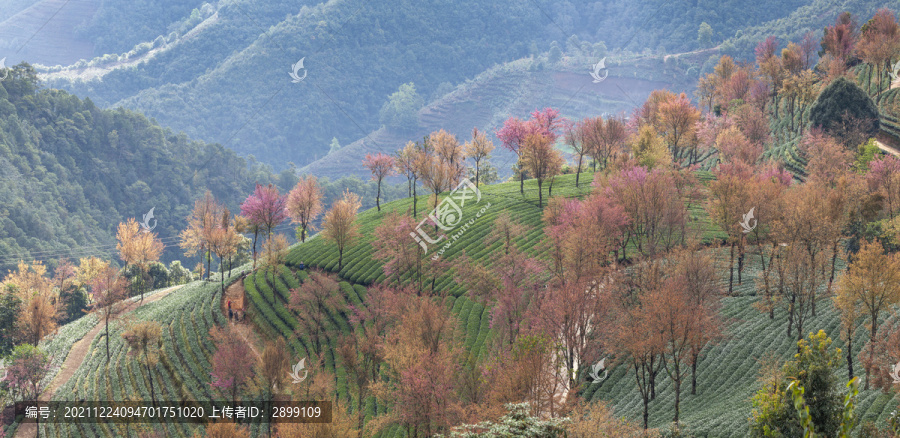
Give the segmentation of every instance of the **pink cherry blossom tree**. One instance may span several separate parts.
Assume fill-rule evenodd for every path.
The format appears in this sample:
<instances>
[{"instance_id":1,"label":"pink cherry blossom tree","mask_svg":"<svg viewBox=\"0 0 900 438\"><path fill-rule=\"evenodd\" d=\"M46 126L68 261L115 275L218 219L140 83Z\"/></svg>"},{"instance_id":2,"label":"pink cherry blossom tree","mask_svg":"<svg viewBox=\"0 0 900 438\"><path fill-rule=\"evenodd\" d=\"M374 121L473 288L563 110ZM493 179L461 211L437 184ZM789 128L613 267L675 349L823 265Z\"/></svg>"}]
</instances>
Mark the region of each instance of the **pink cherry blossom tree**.
<instances>
[{"instance_id":1,"label":"pink cherry blossom tree","mask_svg":"<svg viewBox=\"0 0 900 438\"><path fill-rule=\"evenodd\" d=\"M286 196L280 195L277 187L272 184L265 186L257 184L255 190L241 205L241 213L248 221L254 230L253 247L253 257L254 261L253 266L255 270L257 258L257 252L256 248L259 231L265 231L267 239L271 236L272 230L288 218L287 203Z\"/></svg>"}]
</instances>

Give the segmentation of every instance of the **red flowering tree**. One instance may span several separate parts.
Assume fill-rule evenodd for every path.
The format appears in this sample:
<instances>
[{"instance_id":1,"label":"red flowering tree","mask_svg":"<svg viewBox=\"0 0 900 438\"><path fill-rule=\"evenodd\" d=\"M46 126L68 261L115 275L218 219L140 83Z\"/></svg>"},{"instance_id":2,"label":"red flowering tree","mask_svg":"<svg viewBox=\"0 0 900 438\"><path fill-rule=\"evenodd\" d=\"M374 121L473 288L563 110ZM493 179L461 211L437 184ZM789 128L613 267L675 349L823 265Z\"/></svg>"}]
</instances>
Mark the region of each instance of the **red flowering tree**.
<instances>
[{"instance_id":1,"label":"red flowering tree","mask_svg":"<svg viewBox=\"0 0 900 438\"><path fill-rule=\"evenodd\" d=\"M22 400L36 400L43 388L41 382L49 370L50 364L50 359L42 350L29 344L23 344L16 347L10 357L10 365L7 369L7 374L3 380L14 393L22 396Z\"/></svg>"},{"instance_id":2,"label":"red flowering tree","mask_svg":"<svg viewBox=\"0 0 900 438\"><path fill-rule=\"evenodd\" d=\"M516 154L518 159L522 160L525 147L525 140L531 135L539 134L545 136L551 144L555 143L561 130L566 126L566 120L560 116L558 110L551 108L546 108L542 110L536 110L531 113L531 119L527 121L512 117L505 121L502 128L495 133L502 143L502 147ZM523 165L520 161L518 165L520 180L520 193L524 194L524 178Z\"/></svg>"},{"instance_id":3,"label":"red flowering tree","mask_svg":"<svg viewBox=\"0 0 900 438\"><path fill-rule=\"evenodd\" d=\"M882 158L875 160L869 162L869 170L866 176L870 191L877 192L883 196L885 211L892 220L900 209L900 159L892 156L886 156Z\"/></svg>"},{"instance_id":4,"label":"red flowering tree","mask_svg":"<svg viewBox=\"0 0 900 438\"><path fill-rule=\"evenodd\" d=\"M504 122L502 128L496 132L497 137L501 140L502 147L516 154L517 158L521 161L522 152L522 148L527 131L527 123L515 117L511 117ZM520 193L524 194L524 172L519 164L520 188Z\"/></svg>"},{"instance_id":5,"label":"red flowering tree","mask_svg":"<svg viewBox=\"0 0 900 438\"><path fill-rule=\"evenodd\" d=\"M271 234L272 230L288 218L288 213L286 207L287 201L285 196L281 196L276 186L272 184L265 186L257 184L254 191L241 205L241 213L248 221L251 226L254 227L253 250L253 257L254 261L253 268L255 269L257 258L257 252L256 247L259 231L265 231L267 239Z\"/></svg>"},{"instance_id":6,"label":"red flowering tree","mask_svg":"<svg viewBox=\"0 0 900 438\"><path fill-rule=\"evenodd\" d=\"M225 392L231 392L232 401L236 403L239 389L249 383L253 376L253 368L254 361L248 360L252 353L248 345L243 341L242 337L233 332L231 325L224 329L214 327L209 331L217 348L211 359L212 370L211 374L212 380L211 385Z\"/></svg>"}]
</instances>

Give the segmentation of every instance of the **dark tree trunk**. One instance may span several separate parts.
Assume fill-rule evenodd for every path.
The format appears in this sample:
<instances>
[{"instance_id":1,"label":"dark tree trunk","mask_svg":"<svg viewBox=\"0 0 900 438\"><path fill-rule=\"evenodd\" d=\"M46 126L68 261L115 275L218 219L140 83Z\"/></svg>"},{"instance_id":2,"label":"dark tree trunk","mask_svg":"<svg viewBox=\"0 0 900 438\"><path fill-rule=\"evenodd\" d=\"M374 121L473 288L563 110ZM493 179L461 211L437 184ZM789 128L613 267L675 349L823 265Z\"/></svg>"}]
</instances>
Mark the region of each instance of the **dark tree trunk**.
<instances>
[{"instance_id":1,"label":"dark tree trunk","mask_svg":"<svg viewBox=\"0 0 900 438\"><path fill-rule=\"evenodd\" d=\"M363 401L364 397L362 388L360 388L359 393L357 404L358 426L358 438L362 438L364 422L364 415L362 411Z\"/></svg>"},{"instance_id":2,"label":"dark tree trunk","mask_svg":"<svg viewBox=\"0 0 900 438\"><path fill-rule=\"evenodd\" d=\"M691 395L696 395L697 378L696 377L697 364L699 355L699 352L692 352L692 378Z\"/></svg>"},{"instance_id":3,"label":"dark tree trunk","mask_svg":"<svg viewBox=\"0 0 900 438\"><path fill-rule=\"evenodd\" d=\"M792 296L789 306L788 318L787 335L790 338L792 333L792 328L794 317L795 307L794 305L796 298Z\"/></svg>"},{"instance_id":4,"label":"dark tree trunk","mask_svg":"<svg viewBox=\"0 0 900 438\"><path fill-rule=\"evenodd\" d=\"M220 278L221 290L224 296L224 260L221 256L220 259Z\"/></svg>"},{"instance_id":5,"label":"dark tree trunk","mask_svg":"<svg viewBox=\"0 0 900 438\"><path fill-rule=\"evenodd\" d=\"M542 180L540 179L538 179L538 183L539 201L539 207L542 207Z\"/></svg>"},{"instance_id":6,"label":"dark tree trunk","mask_svg":"<svg viewBox=\"0 0 900 438\"><path fill-rule=\"evenodd\" d=\"M837 257L838 253L838 241L833 242L832 253L833 251L832 258L831 268L828 286L828 292L830 293L832 290L833 281L835 276L836 262Z\"/></svg>"},{"instance_id":7,"label":"dark tree trunk","mask_svg":"<svg viewBox=\"0 0 900 438\"><path fill-rule=\"evenodd\" d=\"M520 182L520 194L524 195L524 170L523 172L520 168L519 170Z\"/></svg>"},{"instance_id":8,"label":"dark tree trunk","mask_svg":"<svg viewBox=\"0 0 900 438\"><path fill-rule=\"evenodd\" d=\"M148 371L148 377L150 385L151 393L151 400L153 404L153 406L156 406L155 396L155 392L152 374L152 372L148 362L148 364L145 365Z\"/></svg>"},{"instance_id":9,"label":"dark tree trunk","mask_svg":"<svg viewBox=\"0 0 900 438\"><path fill-rule=\"evenodd\" d=\"M416 186L416 182L418 182L414 179L412 187L413 207L413 217L417 217L417 203Z\"/></svg>"},{"instance_id":10,"label":"dark tree trunk","mask_svg":"<svg viewBox=\"0 0 900 438\"><path fill-rule=\"evenodd\" d=\"M211 255L212 251L211 250L207 250L207 281L210 281L211 267Z\"/></svg>"},{"instance_id":11,"label":"dark tree trunk","mask_svg":"<svg viewBox=\"0 0 900 438\"><path fill-rule=\"evenodd\" d=\"M475 183L476 187L480 186L479 185L480 167L478 162L476 162L476 166Z\"/></svg>"},{"instance_id":12,"label":"dark tree trunk","mask_svg":"<svg viewBox=\"0 0 900 438\"><path fill-rule=\"evenodd\" d=\"M673 421L677 426L679 422L680 406L680 393L681 379L674 379L675 389L675 413ZM676 370L679 367L675 366Z\"/></svg>"},{"instance_id":13,"label":"dark tree trunk","mask_svg":"<svg viewBox=\"0 0 900 438\"><path fill-rule=\"evenodd\" d=\"M256 246L257 248L258 233L259 233L258 229L254 231L254 235L252 245L253 267L254 271L256 269L257 257L257 251Z\"/></svg>"},{"instance_id":14,"label":"dark tree trunk","mask_svg":"<svg viewBox=\"0 0 900 438\"><path fill-rule=\"evenodd\" d=\"M108 364L110 360L109 341L109 313L111 309L111 305L110 307L107 307L105 318L106 338L105 342L106 346L106 350L107 362Z\"/></svg>"},{"instance_id":15,"label":"dark tree trunk","mask_svg":"<svg viewBox=\"0 0 900 438\"><path fill-rule=\"evenodd\" d=\"M379 211L380 213L380 204L381 184L381 180L379 179L377 186L376 205L378 213Z\"/></svg>"},{"instance_id":16,"label":"dark tree trunk","mask_svg":"<svg viewBox=\"0 0 900 438\"><path fill-rule=\"evenodd\" d=\"M731 245L730 256L730 262L729 271L730 271L728 292L729 296L733 294L734 267L734 256L735 244L733 241Z\"/></svg>"},{"instance_id":17,"label":"dark tree trunk","mask_svg":"<svg viewBox=\"0 0 900 438\"><path fill-rule=\"evenodd\" d=\"M871 331L870 340L875 340L877 336L877 322L878 314L872 316ZM866 380L864 389L869 390L870 372L870 367L866 366ZM869 363L874 363L874 348L869 348ZM848 347L848 353L850 351Z\"/></svg>"},{"instance_id":18,"label":"dark tree trunk","mask_svg":"<svg viewBox=\"0 0 900 438\"><path fill-rule=\"evenodd\" d=\"M852 344L853 340L851 331L849 326L848 328L847 333L847 353L846 360L847 360L849 380L852 380L854 376L852 349L853 349Z\"/></svg>"},{"instance_id":19,"label":"dark tree trunk","mask_svg":"<svg viewBox=\"0 0 900 438\"><path fill-rule=\"evenodd\" d=\"M581 166L582 166L583 155L579 155L579 156L576 173L576 188L580 187L579 186L579 182Z\"/></svg>"}]
</instances>

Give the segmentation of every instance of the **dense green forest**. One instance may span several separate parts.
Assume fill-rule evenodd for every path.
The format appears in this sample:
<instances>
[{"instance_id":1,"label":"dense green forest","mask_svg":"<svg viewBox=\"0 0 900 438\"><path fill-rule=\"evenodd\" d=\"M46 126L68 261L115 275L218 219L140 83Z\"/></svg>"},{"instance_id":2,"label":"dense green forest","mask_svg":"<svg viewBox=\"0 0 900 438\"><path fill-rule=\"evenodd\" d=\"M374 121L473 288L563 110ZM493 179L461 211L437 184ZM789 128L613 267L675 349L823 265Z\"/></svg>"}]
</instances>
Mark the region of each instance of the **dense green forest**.
<instances>
[{"instance_id":1,"label":"dense green forest","mask_svg":"<svg viewBox=\"0 0 900 438\"><path fill-rule=\"evenodd\" d=\"M81 99L64 91L42 88L32 67L20 64L9 71L9 78L0 82L0 235L0 272L5 272L20 259L52 260L65 256L76 257L100 253L114 259L115 226L127 218L140 218L152 208L159 225L154 231L169 243L183 228L194 199L207 190L231 202L230 207L236 208L244 193L249 192L256 181L266 182L272 179L270 171L258 163L251 163L219 145L205 144L163 128L147 117L125 109L101 110L89 99ZM165 259L180 258L177 246L169 245Z\"/></svg>"},{"instance_id":2,"label":"dense green forest","mask_svg":"<svg viewBox=\"0 0 900 438\"><path fill-rule=\"evenodd\" d=\"M158 227L154 229L167 246L162 260L170 261L184 258L177 244L177 233L186 227L186 220L195 199L208 190L220 199L228 199L228 207L234 212L256 183L273 182L286 192L297 182L297 176L289 169L277 174L251 157L245 159L218 144L208 144L189 139L184 133L175 133L140 114L125 109L105 110L99 108L89 99L83 100L64 91L43 88L30 65L21 65L9 70L10 78L0 82L0 228L0 273L13 268L18 260L47 260L52 268L58 258L97 255L115 259L115 226L129 217L140 219L153 207ZM346 189L366 195L365 207L374 206L375 183L352 177L322 182L324 202L330 203ZM405 195L405 184L382 186L384 200L396 199Z\"/></svg>"}]
</instances>

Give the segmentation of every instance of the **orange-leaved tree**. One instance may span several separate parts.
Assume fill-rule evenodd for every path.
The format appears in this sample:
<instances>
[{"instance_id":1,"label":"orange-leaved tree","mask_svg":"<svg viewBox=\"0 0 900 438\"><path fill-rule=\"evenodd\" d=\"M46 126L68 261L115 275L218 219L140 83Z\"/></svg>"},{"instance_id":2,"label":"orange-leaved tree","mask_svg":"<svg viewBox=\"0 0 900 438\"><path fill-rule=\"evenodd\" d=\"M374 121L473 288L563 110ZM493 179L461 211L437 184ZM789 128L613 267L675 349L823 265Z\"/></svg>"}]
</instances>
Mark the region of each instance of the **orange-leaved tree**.
<instances>
[{"instance_id":1,"label":"orange-leaved tree","mask_svg":"<svg viewBox=\"0 0 900 438\"><path fill-rule=\"evenodd\" d=\"M314 223L315 219L320 215L323 210L322 199L322 192L315 177L311 175L301 177L293 189L288 194L286 207L292 222L299 224L297 231L297 236L300 241L304 243L308 231L312 231L316 229Z\"/></svg>"},{"instance_id":2,"label":"orange-leaved tree","mask_svg":"<svg viewBox=\"0 0 900 438\"><path fill-rule=\"evenodd\" d=\"M140 229L139 225L134 218L129 218L127 222L119 224L117 232L118 243L116 247L120 257L126 264L126 271L129 264L136 267L140 276L140 283L141 302L143 301L144 293L146 288L147 272L150 263L158 261L164 246L154 233Z\"/></svg>"},{"instance_id":3,"label":"orange-leaved tree","mask_svg":"<svg viewBox=\"0 0 900 438\"><path fill-rule=\"evenodd\" d=\"M536 133L525 136L522 158L522 164L537 181L539 198L539 207L543 207L542 200L542 190L543 184L547 179L551 179L560 173L564 160L560 152L555 149L552 142L552 138L541 133Z\"/></svg>"},{"instance_id":4,"label":"orange-leaved tree","mask_svg":"<svg viewBox=\"0 0 900 438\"><path fill-rule=\"evenodd\" d=\"M54 292L52 281L46 276L47 268L39 261L33 261L30 265L20 260L17 266L17 271L9 273L4 280L2 289L12 288L22 305L16 321L16 330L20 339L36 346L43 337L57 329L57 308L58 296Z\"/></svg>"},{"instance_id":5,"label":"orange-leaved tree","mask_svg":"<svg viewBox=\"0 0 900 438\"><path fill-rule=\"evenodd\" d=\"M338 247L339 257L338 270L342 269L343 263L343 255L346 248L353 243L359 235L358 226L356 219L358 211L361 205L359 196L346 190L342 198L334 202L331 209L325 214L323 224L323 237L335 243Z\"/></svg>"},{"instance_id":6,"label":"orange-leaved tree","mask_svg":"<svg viewBox=\"0 0 900 438\"><path fill-rule=\"evenodd\" d=\"M885 254L884 249L878 240L871 242L864 242L860 250L852 259L852 263L840 280L836 301L846 303L842 310L846 307L852 309L852 305L859 305L866 319L870 334L870 342L877 340L879 324L879 317L896 304L900 303L900 260L894 254ZM869 384L871 367L866 366L866 382L865 389L869 389ZM874 349L868 348L869 362L871 364L874 353Z\"/></svg>"},{"instance_id":7,"label":"orange-leaved tree","mask_svg":"<svg viewBox=\"0 0 900 438\"><path fill-rule=\"evenodd\" d=\"M211 231L216 225L219 218L217 210L222 207L215 200L210 191L207 190L202 198L195 201L192 213L187 218L188 227L179 234L180 240L179 246L185 251L185 255L188 256L198 253L200 257L201 265L205 257L207 261L207 280L210 271L209 266L211 259L211 252L209 249L209 240Z\"/></svg>"},{"instance_id":8,"label":"orange-leaved tree","mask_svg":"<svg viewBox=\"0 0 900 438\"><path fill-rule=\"evenodd\" d=\"M494 144L489 140L483 131L479 132L477 128L473 128L472 140L463 145L465 157L472 158L475 163L475 186L479 185L482 161L489 159L491 153L495 148Z\"/></svg>"},{"instance_id":9,"label":"orange-leaved tree","mask_svg":"<svg viewBox=\"0 0 900 438\"><path fill-rule=\"evenodd\" d=\"M101 319L104 321L106 335L105 337L107 361L110 359L109 340L109 325L110 321L115 319L125 308L126 289L127 283L125 279L119 275L118 271L108 265L95 275L88 284L89 284L95 309L99 310Z\"/></svg>"}]
</instances>

